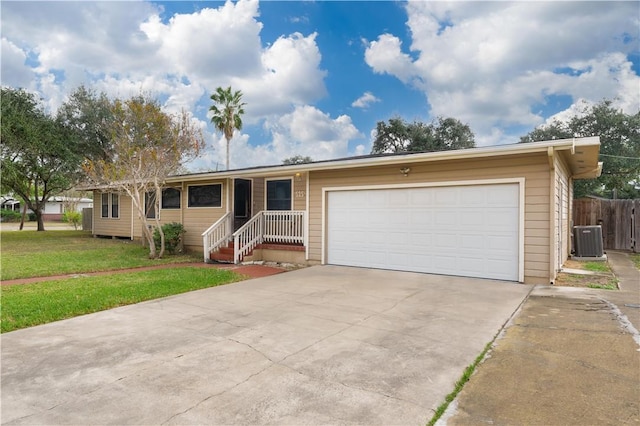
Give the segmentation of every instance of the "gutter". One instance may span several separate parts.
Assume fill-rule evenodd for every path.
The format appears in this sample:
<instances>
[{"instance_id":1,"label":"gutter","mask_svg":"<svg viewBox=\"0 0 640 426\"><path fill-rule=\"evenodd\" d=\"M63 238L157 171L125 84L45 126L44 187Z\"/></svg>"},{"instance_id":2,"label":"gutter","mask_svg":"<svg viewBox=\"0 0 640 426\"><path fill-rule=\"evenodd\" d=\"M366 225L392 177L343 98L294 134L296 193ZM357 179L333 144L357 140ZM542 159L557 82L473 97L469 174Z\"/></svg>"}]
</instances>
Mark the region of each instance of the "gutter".
<instances>
[{"instance_id":1,"label":"gutter","mask_svg":"<svg viewBox=\"0 0 640 426\"><path fill-rule=\"evenodd\" d=\"M419 162L453 160L473 158L483 158L501 155L519 155L533 153L548 152L549 148L556 150L571 150L575 152L575 147L586 146L595 146L600 144L599 137L588 137L586 138L578 138L495 146L446 151L375 156L373 157L367 156L334 160L330 160L294 165L283 166L279 165L241 169L217 172L210 172L172 176L167 178L165 182L178 182L186 179L193 181L220 179L231 177L254 176L258 174L265 176L281 175L287 173L304 172L318 170L332 170L373 166L380 165L401 165Z\"/></svg>"}]
</instances>

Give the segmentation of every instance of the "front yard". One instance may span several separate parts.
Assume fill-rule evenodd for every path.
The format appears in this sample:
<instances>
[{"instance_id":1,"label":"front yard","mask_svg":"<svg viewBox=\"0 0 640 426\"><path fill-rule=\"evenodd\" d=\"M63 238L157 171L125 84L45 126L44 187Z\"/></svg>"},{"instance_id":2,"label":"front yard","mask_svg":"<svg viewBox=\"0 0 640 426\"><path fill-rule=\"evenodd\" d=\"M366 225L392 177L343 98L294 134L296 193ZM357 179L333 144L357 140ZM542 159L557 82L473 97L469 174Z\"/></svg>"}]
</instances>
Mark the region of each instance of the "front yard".
<instances>
[{"instance_id":1,"label":"front yard","mask_svg":"<svg viewBox=\"0 0 640 426\"><path fill-rule=\"evenodd\" d=\"M107 272L138 267L191 262L202 262L201 256L194 257L189 255L169 256L161 260L151 260L147 258L147 250L135 242L109 239L96 239L82 231L54 231L46 232L24 231L1 232L2 245L0 251L2 280L74 274L62 279L28 284L2 285L1 290L2 309L0 315L2 333L125 305L238 281L245 278L233 272L209 267L205 268L187 265L163 269L117 273ZM98 271L105 271L105 275L89 276L84 274Z\"/></svg>"}]
</instances>

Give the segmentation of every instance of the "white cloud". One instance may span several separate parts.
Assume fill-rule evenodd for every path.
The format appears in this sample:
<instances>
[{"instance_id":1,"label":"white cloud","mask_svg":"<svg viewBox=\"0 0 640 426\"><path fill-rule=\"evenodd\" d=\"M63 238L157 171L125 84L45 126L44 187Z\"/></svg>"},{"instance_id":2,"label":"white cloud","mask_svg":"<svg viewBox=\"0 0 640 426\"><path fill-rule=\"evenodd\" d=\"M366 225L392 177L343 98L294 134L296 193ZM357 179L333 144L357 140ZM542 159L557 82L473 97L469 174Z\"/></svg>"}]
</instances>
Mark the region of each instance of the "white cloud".
<instances>
[{"instance_id":1,"label":"white cloud","mask_svg":"<svg viewBox=\"0 0 640 426\"><path fill-rule=\"evenodd\" d=\"M33 84L35 76L33 70L25 65L27 57L26 52L4 37L1 40L1 46L0 51L2 59L0 64L3 83L13 87L21 87L27 89L34 89Z\"/></svg>"},{"instance_id":2,"label":"white cloud","mask_svg":"<svg viewBox=\"0 0 640 426\"><path fill-rule=\"evenodd\" d=\"M260 165L274 165L281 164L284 159L296 155L309 156L314 160L322 160L349 156L348 145L349 140L362 136L352 123L350 117L343 115L334 118L312 106L305 105L297 107L291 112L267 121L265 125L265 131L272 135L272 139L267 143L256 145L251 145L248 135L236 133L230 144L230 165L231 169ZM226 141L222 135L214 134L212 141L215 150L193 163L192 168L207 167L215 170L217 165L222 170L224 169L226 152Z\"/></svg>"},{"instance_id":3,"label":"white cloud","mask_svg":"<svg viewBox=\"0 0 640 426\"><path fill-rule=\"evenodd\" d=\"M377 41L370 42L365 52L365 60L373 69L376 73L386 73L394 75L404 82L409 82L411 78L416 76L414 65L409 55L402 52L402 43L399 38L389 34L381 34Z\"/></svg>"},{"instance_id":4,"label":"white cloud","mask_svg":"<svg viewBox=\"0 0 640 426\"><path fill-rule=\"evenodd\" d=\"M322 57L316 41L317 34L284 34L271 44L264 46L260 35L263 25L260 20L258 0L241 0L236 3L229 1L216 8L204 8L192 13L176 14L165 19L163 7L145 2L3 2L2 27L2 84L30 85L44 97L49 108L54 112L76 86L85 84L112 97L129 97L142 92L162 100L164 109L169 112L192 111L211 148L191 166L197 169L224 167L226 141L212 130L207 112L211 102L208 96L219 86L230 86L243 92L243 100L247 103L244 126L263 124L264 140L251 140L247 134L239 134L231 141L232 167L277 164L290 155L300 154L322 159L347 155L348 139L360 135L348 116L334 118L309 105L326 96L325 78L328 73L320 67ZM34 65L24 66L28 57Z\"/></svg>"},{"instance_id":5,"label":"white cloud","mask_svg":"<svg viewBox=\"0 0 640 426\"><path fill-rule=\"evenodd\" d=\"M544 118L534 106L544 104L550 95L570 96L575 101L585 98L597 102L604 98L615 99L616 105L628 112L638 112L640 78L634 73L625 55L637 47L637 5L632 2L615 3L616 8L605 2L455 2L449 3L416 1L407 3L408 25L413 39L409 48L416 60L403 51L400 39L390 34L380 34L378 41L369 43L364 58L375 73L388 73L424 92L431 107L432 115L452 116L470 124L475 133L479 144L514 142L514 135L500 129L531 127L543 123ZM633 34L635 44L624 40ZM575 68L575 73L565 72Z\"/></svg>"},{"instance_id":6,"label":"white cloud","mask_svg":"<svg viewBox=\"0 0 640 426\"><path fill-rule=\"evenodd\" d=\"M362 96L355 100L351 105L352 107L365 109L373 103L380 102L380 99L378 98L370 92L365 92Z\"/></svg>"},{"instance_id":7,"label":"white cloud","mask_svg":"<svg viewBox=\"0 0 640 426\"><path fill-rule=\"evenodd\" d=\"M261 48L259 34L263 25L255 19L259 16L257 0L247 0L234 3L228 2L216 9L206 8L191 14L175 14L166 25L160 19L158 15L154 15L139 26L150 42L158 45L159 55L165 68L180 75L187 75L193 79L216 85L216 81L229 81L232 77L252 75L260 72L260 58Z\"/></svg>"}]
</instances>

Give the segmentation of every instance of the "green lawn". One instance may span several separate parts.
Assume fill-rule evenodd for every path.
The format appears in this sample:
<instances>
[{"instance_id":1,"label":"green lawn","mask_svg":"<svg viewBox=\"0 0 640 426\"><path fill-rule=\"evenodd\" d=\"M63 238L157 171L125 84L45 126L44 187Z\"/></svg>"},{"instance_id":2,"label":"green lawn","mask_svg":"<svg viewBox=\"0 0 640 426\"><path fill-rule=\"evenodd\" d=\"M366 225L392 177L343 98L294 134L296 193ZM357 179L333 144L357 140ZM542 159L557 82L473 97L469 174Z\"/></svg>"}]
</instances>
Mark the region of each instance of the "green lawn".
<instances>
[{"instance_id":1,"label":"green lawn","mask_svg":"<svg viewBox=\"0 0 640 426\"><path fill-rule=\"evenodd\" d=\"M636 268L640 270L640 253L636 253L631 255L631 259L634 263L636 267Z\"/></svg>"},{"instance_id":2,"label":"green lawn","mask_svg":"<svg viewBox=\"0 0 640 426\"><path fill-rule=\"evenodd\" d=\"M93 276L87 276L64 280L48 281L34 284L5 286L1 287L1 332L6 332L130 304L241 280L242 277L228 270L184 266L180 267L140 272Z\"/></svg>"},{"instance_id":3,"label":"green lawn","mask_svg":"<svg viewBox=\"0 0 640 426\"><path fill-rule=\"evenodd\" d=\"M5 231L0 233L1 242L0 249L1 280L75 273L104 271L170 263L202 261L201 255L191 255L169 256L163 259L147 259L148 249L141 246L139 242L128 240L93 238L90 232L82 231Z\"/></svg>"},{"instance_id":4,"label":"green lawn","mask_svg":"<svg viewBox=\"0 0 640 426\"><path fill-rule=\"evenodd\" d=\"M148 260L148 250L138 243L127 240L98 239L83 231L6 231L0 233L0 263L2 280L71 274L79 274L72 278L30 284L2 286L0 290L1 304L0 320L2 333L10 331L125 305L242 280L244 277L228 270L185 266L145 271L123 272L93 276L81 276L82 273L119 270L137 267L171 263L202 262L201 255L190 255L168 256L160 260Z\"/></svg>"}]
</instances>

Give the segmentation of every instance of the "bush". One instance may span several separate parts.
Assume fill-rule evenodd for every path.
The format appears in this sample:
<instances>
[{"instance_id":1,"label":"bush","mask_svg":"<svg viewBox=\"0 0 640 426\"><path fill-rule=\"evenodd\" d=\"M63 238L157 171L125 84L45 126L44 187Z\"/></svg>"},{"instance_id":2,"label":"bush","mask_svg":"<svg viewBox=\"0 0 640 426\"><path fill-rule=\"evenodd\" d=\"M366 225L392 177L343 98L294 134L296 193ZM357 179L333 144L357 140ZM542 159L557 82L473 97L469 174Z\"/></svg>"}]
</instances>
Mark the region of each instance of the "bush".
<instances>
[{"instance_id":1,"label":"bush","mask_svg":"<svg viewBox=\"0 0 640 426\"><path fill-rule=\"evenodd\" d=\"M73 225L75 230L79 229L78 228L78 226L82 221L82 215L80 212L74 211L66 211L62 216L62 220L67 223L69 223Z\"/></svg>"},{"instance_id":2,"label":"bush","mask_svg":"<svg viewBox=\"0 0 640 426\"><path fill-rule=\"evenodd\" d=\"M171 254L180 253L184 251L183 242L183 234L186 232L183 225L176 222L162 225L162 229L165 236L165 251ZM160 238L160 234L157 228L154 231L154 241L157 249L159 250L161 242Z\"/></svg>"},{"instance_id":3,"label":"bush","mask_svg":"<svg viewBox=\"0 0 640 426\"><path fill-rule=\"evenodd\" d=\"M7 209L0 209L0 217L2 222L19 222L21 218L21 213L19 212Z\"/></svg>"},{"instance_id":4,"label":"bush","mask_svg":"<svg viewBox=\"0 0 640 426\"><path fill-rule=\"evenodd\" d=\"M32 212L29 212L27 216L28 216L28 221L36 221L36 214Z\"/></svg>"}]
</instances>

